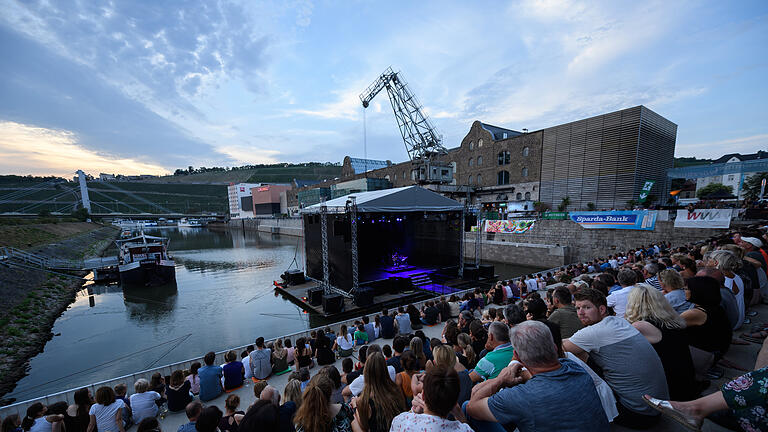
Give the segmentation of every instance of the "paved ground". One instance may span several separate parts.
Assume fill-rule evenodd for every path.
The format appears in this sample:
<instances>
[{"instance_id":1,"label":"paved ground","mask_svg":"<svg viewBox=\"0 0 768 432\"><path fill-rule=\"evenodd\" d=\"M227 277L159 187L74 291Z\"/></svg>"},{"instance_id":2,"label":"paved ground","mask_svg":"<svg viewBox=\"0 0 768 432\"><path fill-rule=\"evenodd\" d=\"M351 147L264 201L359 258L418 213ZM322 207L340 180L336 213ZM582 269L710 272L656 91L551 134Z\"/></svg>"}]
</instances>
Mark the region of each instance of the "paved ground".
<instances>
[{"instance_id":1,"label":"paved ground","mask_svg":"<svg viewBox=\"0 0 768 432\"><path fill-rule=\"evenodd\" d=\"M725 358L749 371L753 369L756 356L760 348L758 344L751 343L747 345L733 345ZM176 431L179 426L187 422L186 415L182 413L168 413L166 417L160 421L162 430L166 432ZM235 391L241 400L240 409L244 410L255 401L252 383L247 383L244 387ZM725 382L744 373L735 369L725 368L725 374L724 378L713 383L705 393L710 393L716 390ZM683 431L686 430L673 421L664 418L653 430L662 432ZM758 316L752 317L752 323L768 322L768 305L760 305L752 309L758 312ZM270 378L268 383L282 391L290 374L286 374L281 376ZM432 327L425 327L423 330L427 337L440 337L443 326L439 325ZM728 430L706 420L703 431L724 431ZM216 399L206 403L216 405L224 411L224 404L227 394L223 394ZM380 338L374 341L382 346L386 344L391 344L393 340ZM631 431L632 429L611 425L611 431ZM336 367L341 371L341 360L337 360ZM320 368L316 367L310 370L313 375ZM752 324L743 326L749 329Z\"/></svg>"}]
</instances>

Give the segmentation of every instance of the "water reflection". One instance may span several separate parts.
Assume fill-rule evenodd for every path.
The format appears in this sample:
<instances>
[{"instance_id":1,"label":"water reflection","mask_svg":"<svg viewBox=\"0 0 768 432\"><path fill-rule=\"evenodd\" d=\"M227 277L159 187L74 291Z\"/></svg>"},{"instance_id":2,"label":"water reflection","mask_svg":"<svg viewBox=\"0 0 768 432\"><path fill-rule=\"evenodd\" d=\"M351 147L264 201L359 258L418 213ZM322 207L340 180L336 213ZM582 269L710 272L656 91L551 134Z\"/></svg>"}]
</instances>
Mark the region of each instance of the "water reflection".
<instances>
[{"instance_id":1,"label":"water reflection","mask_svg":"<svg viewBox=\"0 0 768 432\"><path fill-rule=\"evenodd\" d=\"M176 305L178 297L178 291L176 282L156 287L140 287L127 289L123 291L124 302L126 307L126 312L129 318L140 322L151 321L160 321L171 315Z\"/></svg>"}]
</instances>

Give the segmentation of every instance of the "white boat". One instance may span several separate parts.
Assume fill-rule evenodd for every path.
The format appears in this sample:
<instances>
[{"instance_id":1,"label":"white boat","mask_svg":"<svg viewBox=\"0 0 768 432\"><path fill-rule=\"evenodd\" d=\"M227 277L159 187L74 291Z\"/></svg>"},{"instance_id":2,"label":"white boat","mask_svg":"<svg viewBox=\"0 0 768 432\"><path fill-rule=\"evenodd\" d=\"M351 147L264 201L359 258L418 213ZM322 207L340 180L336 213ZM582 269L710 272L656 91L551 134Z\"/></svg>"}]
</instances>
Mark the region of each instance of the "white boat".
<instances>
[{"instance_id":1,"label":"white boat","mask_svg":"<svg viewBox=\"0 0 768 432\"><path fill-rule=\"evenodd\" d=\"M204 226L202 222L198 219L193 219L181 218L178 223L178 227L190 227L197 228L202 227Z\"/></svg>"}]
</instances>

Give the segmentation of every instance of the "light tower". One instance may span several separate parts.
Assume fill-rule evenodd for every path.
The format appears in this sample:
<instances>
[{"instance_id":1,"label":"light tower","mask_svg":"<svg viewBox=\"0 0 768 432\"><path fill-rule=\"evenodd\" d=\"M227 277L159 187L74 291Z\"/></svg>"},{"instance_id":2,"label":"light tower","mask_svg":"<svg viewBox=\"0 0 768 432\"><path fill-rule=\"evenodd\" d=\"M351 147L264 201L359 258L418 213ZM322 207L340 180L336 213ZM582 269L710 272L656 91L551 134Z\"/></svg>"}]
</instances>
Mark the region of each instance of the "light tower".
<instances>
[{"instance_id":1,"label":"light tower","mask_svg":"<svg viewBox=\"0 0 768 432\"><path fill-rule=\"evenodd\" d=\"M78 175L79 183L83 208L87 210L90 215L91 211L91 208L85 174L81 169L76 172Z\"/></svg>"}]
</instances>

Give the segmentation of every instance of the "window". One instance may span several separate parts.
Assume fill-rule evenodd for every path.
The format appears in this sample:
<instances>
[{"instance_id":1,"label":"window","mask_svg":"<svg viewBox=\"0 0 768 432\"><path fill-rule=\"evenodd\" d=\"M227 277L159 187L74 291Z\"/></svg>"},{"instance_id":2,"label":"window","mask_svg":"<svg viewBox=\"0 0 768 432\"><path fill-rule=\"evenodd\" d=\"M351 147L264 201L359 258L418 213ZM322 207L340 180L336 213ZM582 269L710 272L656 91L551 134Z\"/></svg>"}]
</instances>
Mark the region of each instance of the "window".
<instances>
[{"instance_id":1,"label":"window","mask_svg":"<svg viewBox=\"0 0 768 432\"><path fill-rule=\"evenodd\" d=\"M509 172L507 171L499 171L497 175L497 185L505 185L509 184Z\"/></svg>"},{"instance_id":2,"label":"window","mask_svg":"<svg viewBox=\"0 0 768 432\"><path fill-rule=\"evenodd\" d=\"M525 195L525 200L530 200L531 198L531 194L530 192L526 192Z\"/></svg>"},{"instance_id":3,"label":"window","mask_svg":"<svg viewBox=\"0 0 768 432\"><path fill-rule=\"evenodd\" d=\"M407 176L406 171L403 171L402 175L402 179L405 180L407 179Z\"/></svg>"},{"instance_id":4,"label":"window","mask_svg":"<svg viewBox=\"0 0 768 432\"><path fill-rule=\"evenodd\" d=\"M477 143L478 148L481 148L483 145L483 139L479 139L478 141L478 145Z\"/></svg>"},{"instance_id":5,"label":"window","mask_svg":"<svg viewBox=\"0 0 768 432\"><path fill-rule=\"evenodd\" d=\"M505 132L503 134L503 139L507 139L508 138L508 134L509 133Z\"/></svg>"},{"instance_id":6,"label":"window","mask_svg":"<svg viewBox=\"0 0 768 432\"><path fill-rule=\"evenodd\" d=\"M483 165L482 164L482 156L478 156L477 159L477 166Z\"/></svg>"},{"instance_id":7,"label":"window","mask_svg":"<svg viewBox=\"0 0 768 432\"><path fill-rule=\"evenodd\" d=\"M733 181L735 176L733 175L729 175L728 177L728 181Z\"/></svg>"},{"instance_id":8,"label":"window","mask_svg":"<svg viewBox=\"0 0 768 432\"><path fill-rule=\"evenodd\" d=\"M528 176L528 168L523 166L521 174L524 178Z\"/></svg>"},{"instance_id":9,"label":"window","mask_svg":"<svg viewBox=\"0 0 768 432\"><path fill-rule=\"evenodd\" d=\"M505 165L510 163L510 155L509 151L503 151L498 153L498 165Z\"/></svg>"},{"instance_id":10,"label":"window","mask_svg":"<svg viewBox=\"0 0 768 432\"><path fill-rule=\"evenodd\" d=\"M396 181L397 181L397 174L394 174L393 176L393 180Z\"/></svg>"},{"instance_id":11,"label":"window","mask_svg":"<svg viewBox=\"0 0 768 432\"><path fill-rule=\"evenodd\" d=\"M523 148L522 155L525 157L529 156L529 151L531 150L527 146Z\"/></svg>"},{"instance_id":12,"label":"window","mask_svg":"<svg viewBox=\"0 0 768 432\"><path fill-rule=\"evenodd\" d=\"M474 159L472 158L471 157L468 161L468 166L471 167L474 165Z\"/></svg>"},{"instance_id":13,"label":"window","mask_svg":"<svg viewBox=\"0 0 768 432\"><path fill-rule=\"evenodd\" d=\"M471 185L473 181L473 177L471 174L468 178L468 184L470 184Z\"/></svg>"},{"instance_id":14,"label":"window","mask_svg":"<svg viewBox=\"0 0 768 432\"><path fill-rule=\"evenodd\" d=\"M482 184L482 176L483 175L479 174L477 176L477 184L480 185Z\"/></svg>"},{"instance_id":15,"label":"window","mask_svg":"<svg viewBox=\"0 0 768 432\"><path fill-rule=\"evenodd\" d=\"M519 193L519 191L516 195L516 200L522 200L522 193Z\"/></svg>"},{"instance_id":16,"label":"window","mask_svg":"<svg viewBox=\"0 0 768 432\"><path fill-rule=\"evenodd\" d=\"M474 143L475 142L471 141L469 143L469 149L472 150L474 149Z\"/></svg>"}]
</instances>

